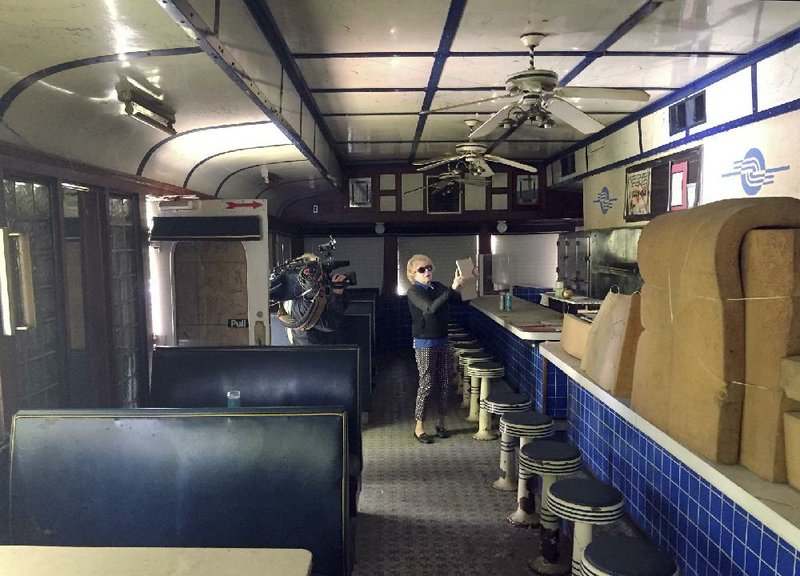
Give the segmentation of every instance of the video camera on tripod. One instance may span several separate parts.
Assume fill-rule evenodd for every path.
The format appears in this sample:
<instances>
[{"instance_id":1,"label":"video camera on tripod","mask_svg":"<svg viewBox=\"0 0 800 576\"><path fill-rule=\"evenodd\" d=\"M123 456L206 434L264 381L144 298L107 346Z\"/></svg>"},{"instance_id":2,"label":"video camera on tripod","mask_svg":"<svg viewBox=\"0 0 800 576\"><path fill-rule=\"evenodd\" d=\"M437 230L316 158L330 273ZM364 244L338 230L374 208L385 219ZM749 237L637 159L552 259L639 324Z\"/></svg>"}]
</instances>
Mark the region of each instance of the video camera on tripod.
<instances>
[{"instance_id":1,"label":"video camera on tripod","mask_svg":"<svg viewBox=\"0 0 800 576\"><path fill-rule=\"evenodd\" d=\"M270 273L270 301L277 301L293 300L302 297L312 298L322 288L327 292L333 289L356 285L356 273L352 271L345 275L345 279L340 282L332 282L331 277L334 270L351 265L349 260L334 260L332 254L335 249L336 241L333 237L329 235L329 241L318 246L319 257L312 259L299 257L277 266Z\"/></svg>"}]
</instances>

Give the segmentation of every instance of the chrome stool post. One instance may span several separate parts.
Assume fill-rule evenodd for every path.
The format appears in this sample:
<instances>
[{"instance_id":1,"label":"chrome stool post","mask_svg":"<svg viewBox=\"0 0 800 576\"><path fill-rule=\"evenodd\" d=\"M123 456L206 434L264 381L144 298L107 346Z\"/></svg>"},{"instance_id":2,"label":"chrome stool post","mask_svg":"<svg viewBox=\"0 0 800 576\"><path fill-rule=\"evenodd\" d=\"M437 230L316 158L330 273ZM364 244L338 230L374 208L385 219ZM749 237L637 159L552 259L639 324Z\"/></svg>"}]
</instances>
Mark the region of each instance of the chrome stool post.
<instances>
[{"instance_id":1,"label":"chrome stool post","mask_svg":"<svg viewBox=\"0 0 800 576\"><path fill-rule=\"evenodd\" d=\"M491 431L491 414L498 414L502 417L505 413L529 411L532 403L530 396L523 393L510 392L503 390L493 390L481 403L481 409L487 413L488 433L494 435L495 433ZM507 434L503 434L501 441L501 478L493 484L495 488L508 491L516 490L517 486L512 481L512 474L515 478L513 453L516 445L516 440Z\"/></svg>"},{"instance_id":2,"label":"chrome stool post","mask_svg":"<svg viewBox=\"0 0 800 576\"><path fill-rule=\"evenodd\" d=\"M537 412L506 412L500 419L500 431L503 436L519 437L520 451L532 440L547 438L553 435L553 421L551 417ZM516 526L525 527L533 527L538 526L539 520L535 510L535 496L531 497L528 481L534 475L525 471L520 463L516 484L512 484L514 476L508 475L510 490L517 489L517 509L507 517L508 521ZM503 456L501 452L501 476L496 483L500 483L503 479ZM510 473L510 466L506 468Z\"/></svg>"},{"instance_id":3,"label":"chrome stool post","mask_svg":"<svg viewBox=\"0 0 800 576\"><path fill-rule=\"evenodd\" d=\"M473 386L475 377L480 379L480 384L479 401L485 400L488 396L491 390L491 379L503 377L505 372L503 366L494 362L482 362L468 365L466 369L467 374L474 378L471 387ZM485 409L481 409L479 413L478 422L478 432L472 437L477 440L493 440L497 438L496 434L491 433L491 422L489 413ZM471 396L471 402L475 401L475 396Z\"/></svg>"},{"instance_id":4,"label":"chrome stool post","mask_svg":"<svg viewBox=\"0 0 800 576\"><path fill-rule=\"evenodd\" d=\"M558 548L559 540L559 520L549 508L546 496L550 488L558 478L577 472L582 468L582 457L577 447L565 443L546 440L533 440L520 449L520 469L529 474L538 474L542 479L542 489L540 497L540 554L529 561L528 565L535 572L546 575L561 575L570 572L570 563L560 557Z\"/></svg>"},{"instance_id":5,"label":"chrome stool post","mask_svg":"<svg viewBox=\"0 0 800 576\"><path fill-rule=\"evenodd\" d=\"M609 524L622 517L624 497L616 488L592 478L570 478L561 480L552 484L546 494L547 504L554 514L561 518L574 521L572 561L572 576L581 576L584 550L592 541L592 525Z\"/></svg>"},{"instance_id":6,"label":"chrome stool post","mask_svg":"<svg viewBox=\"0 0 800 576\"><path fill-rule=\"evenodd\" d=\"M476 377L469 376L470 383L464 382L462 393L462 407L471 408L470 413L466 420L470 422L478 422L478 406L479 384L479 379ZM483 350L482 352L462 352L459 356L459 362L463 378L467 379L466 368L467 366L474 363L492 361L492 356ZM471 403L473 382L476 389L475 394L474 413L473 415Z\"/></svg>"}]
</instances>

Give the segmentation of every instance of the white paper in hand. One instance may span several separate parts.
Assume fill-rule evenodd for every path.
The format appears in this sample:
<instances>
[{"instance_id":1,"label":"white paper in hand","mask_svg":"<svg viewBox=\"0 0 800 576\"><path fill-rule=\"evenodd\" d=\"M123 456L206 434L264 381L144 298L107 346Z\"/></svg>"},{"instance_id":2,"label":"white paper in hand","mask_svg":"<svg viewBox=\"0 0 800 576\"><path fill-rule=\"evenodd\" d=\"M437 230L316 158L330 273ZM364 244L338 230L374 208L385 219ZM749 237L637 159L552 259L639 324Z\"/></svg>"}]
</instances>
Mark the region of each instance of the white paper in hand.
<instances>
[{"instance_id":1,"label":"white paper in hand","mask_svg":"<svg viewBox=\"0 0 800 576\"><path fill-rule=\"evenodd\" d=\"M464 280L460 292L463 300L466 301L473 299L477 297L477 278L473 275L474 265L470 258L456 260L456 265Z\"/></svg>"}]
</instances>

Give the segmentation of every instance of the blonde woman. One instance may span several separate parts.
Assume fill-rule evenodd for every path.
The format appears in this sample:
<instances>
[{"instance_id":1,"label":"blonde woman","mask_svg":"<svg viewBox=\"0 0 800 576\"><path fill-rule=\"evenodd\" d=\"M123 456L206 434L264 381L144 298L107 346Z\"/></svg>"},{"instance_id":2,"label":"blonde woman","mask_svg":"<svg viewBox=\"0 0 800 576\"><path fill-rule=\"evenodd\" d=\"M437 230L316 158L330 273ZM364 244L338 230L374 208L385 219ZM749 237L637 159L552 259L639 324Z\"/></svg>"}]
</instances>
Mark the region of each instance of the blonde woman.
<instances>
[{"instance_id":1,"label":"blonde woman","mask_svg":"<svg viewBox=\"0 0 800 576\"><path fill-rule=\"evenodd\" d=\"M433 437L425 433L424 424L427 400L432 390L437 401L438 421L436 427L436 437L447 439L450 435L445 426L448 404L449 380L449 353L447 333L449 317L448 300L462 300L459 291L464 280L457 269L450 288L432 280L435 268L429 257L417 253L407 262L407 276L411 284L407 294L412 323L413 342L419 375L419 385L416 398L414 438L424 444L434 443Z\"/></svg>"}]
</instances>

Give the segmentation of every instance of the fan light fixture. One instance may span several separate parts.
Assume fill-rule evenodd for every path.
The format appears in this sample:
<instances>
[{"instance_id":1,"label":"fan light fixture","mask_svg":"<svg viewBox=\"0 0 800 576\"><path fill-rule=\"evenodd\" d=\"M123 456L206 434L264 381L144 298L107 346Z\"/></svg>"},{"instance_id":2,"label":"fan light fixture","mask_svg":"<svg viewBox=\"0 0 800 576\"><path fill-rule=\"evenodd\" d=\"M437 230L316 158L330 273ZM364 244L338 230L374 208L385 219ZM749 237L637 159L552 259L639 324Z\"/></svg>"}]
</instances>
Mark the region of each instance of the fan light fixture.
<instances>
[{"instance_id":1,"label":"fan light fixture","mask_svg":"<svg viewBox=\"0 0 800 576\"><path fill-rule=\"evenodd\" d=\"M497 231L502 234L506 232L508 228L507 223L505 220L499 220L496 227Z\"/></svg>"},{"instance_id":2,"label":"fan light fixture","mask_svg":"<svg viewBox=\"0 0 800 576\"><path fill-rule=\"evenodd\" d=\"M175 115L173 110L163 102L163 95L156 92L130 78L123 78L116 86L118 99L124 104L124 112L133 118L152 127L171 135L177 134L173 126L175 119Z\"/></svg>"}]
</instances>

